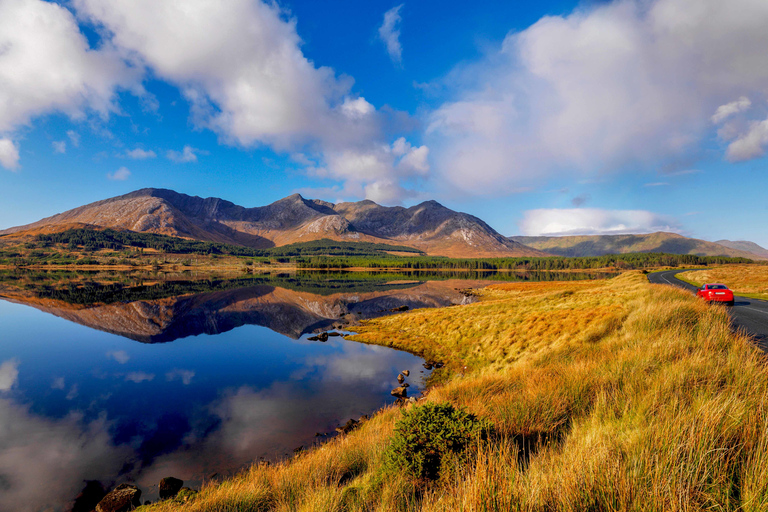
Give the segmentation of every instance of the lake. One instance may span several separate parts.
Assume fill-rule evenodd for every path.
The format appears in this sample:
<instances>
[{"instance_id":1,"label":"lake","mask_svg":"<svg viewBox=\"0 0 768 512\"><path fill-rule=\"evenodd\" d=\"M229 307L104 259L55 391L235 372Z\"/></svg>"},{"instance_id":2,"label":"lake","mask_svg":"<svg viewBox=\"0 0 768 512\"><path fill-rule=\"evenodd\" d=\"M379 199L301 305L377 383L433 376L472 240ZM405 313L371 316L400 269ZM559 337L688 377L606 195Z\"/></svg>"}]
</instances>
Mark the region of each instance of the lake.
<instances>
[{"instance_id":1,"label":"lake","mask_svg":"<svg viewBox=\"0 0 768 512\"><path fill-rule=\"evenodd\" d=\"M324 342L307 339L323 330L352 331L360 319L396 313L392 310L465 304L475 299L462 290L486 285L494 280L538 280L536 275L458 274L439 274L307 273L208 278L190 275L48 272L4 272L0 278L0 511L67 510L88 481L98 481L108 488L116 483L133 482L143 491L142 499L156 500L159 479L173 475L195 489L211 478L232 474L258 460L277 460L336 435L335 428L394 402L389 390L397 386L396 374L409 369L410 396L418 395L428 374L417 356L387 348L361 344L336 336ZM569 275L560 278L598 278L606 275Z\"/></svg>"}]
</instances>

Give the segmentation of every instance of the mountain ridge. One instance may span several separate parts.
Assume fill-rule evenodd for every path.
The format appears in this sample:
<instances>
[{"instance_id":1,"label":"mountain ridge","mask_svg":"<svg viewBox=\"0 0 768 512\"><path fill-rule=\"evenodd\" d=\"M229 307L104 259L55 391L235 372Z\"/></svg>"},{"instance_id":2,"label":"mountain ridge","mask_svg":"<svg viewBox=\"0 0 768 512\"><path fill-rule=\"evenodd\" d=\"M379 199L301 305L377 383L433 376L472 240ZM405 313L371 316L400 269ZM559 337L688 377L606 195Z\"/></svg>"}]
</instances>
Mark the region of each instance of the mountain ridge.
<instances>
[{"instance_id":1,"label":"mountain ridge","mask_svg":"<svg viewBox=\"0 0 768 512\"><path fill-rule=\"evenodd\" d=\"M491 257L544 256L548 255L504 237L479 218L449 209L435 201L426 201L408 208L381 206L370 200L335 204L320 200L306 199L299 194L293 194L267 205L248 208L220 198L192 196L167 189L145 188L71 209L33 223L0 231L0 235L10 235L78 224L159 234L241 245L260 249L328 238L340 241L363 241L396 245L409 245L430 255L456 257Z\"/></svg>"},{"instance_id":2,"label":"mountain ridge","mask_svg":"<svg viewBox=\"0 0 768 512\"><path fill-rule=\"evenodd\" d=\"M674 233L660 232L645 234L595 235L561 236L556 237L538 236L514 236L509 238L531 247L559 256L577 257L582 256L600 256L608 254L621 254L633 252L661 252L677 254L687 254L703 256L717 256L740 257L752 259L768 259L768 257L729 247L716 243L687 237Z\"/></svg>"}]
</instances>

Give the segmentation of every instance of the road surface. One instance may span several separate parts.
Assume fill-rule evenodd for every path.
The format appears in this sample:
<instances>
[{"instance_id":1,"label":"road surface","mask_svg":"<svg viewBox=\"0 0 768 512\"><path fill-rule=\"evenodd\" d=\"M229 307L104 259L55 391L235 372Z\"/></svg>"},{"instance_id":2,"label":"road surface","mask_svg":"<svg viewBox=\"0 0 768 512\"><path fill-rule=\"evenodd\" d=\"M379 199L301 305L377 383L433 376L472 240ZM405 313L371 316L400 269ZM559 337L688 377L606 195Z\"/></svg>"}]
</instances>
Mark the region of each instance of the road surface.
<instances>
[{"instance_id":1,"label":"road surface","mask_svg":"<svg viewBox=\"0 0 768 512\"><path fill-rule=\"evenodd\" d=\"M754 337L757 343L764 351L768 351L768 301L735 296L734 306L729 309L732 320L732 324L735 329L743 328L746 332ZM697 288L674 277L677 273L689 271L690 269L683 270L672 270L656 272L648 274L648 278L651 283L673 285L687 290L695 294Z\"/></svg>"}]
</instances>

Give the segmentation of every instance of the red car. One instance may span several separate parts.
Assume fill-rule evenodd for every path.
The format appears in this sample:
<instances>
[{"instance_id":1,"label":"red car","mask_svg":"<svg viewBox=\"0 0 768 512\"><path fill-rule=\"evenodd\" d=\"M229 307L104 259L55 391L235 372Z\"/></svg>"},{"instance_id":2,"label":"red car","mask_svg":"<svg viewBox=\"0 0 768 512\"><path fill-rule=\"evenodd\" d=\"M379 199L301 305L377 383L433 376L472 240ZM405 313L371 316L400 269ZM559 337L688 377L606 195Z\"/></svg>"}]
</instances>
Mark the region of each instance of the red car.
<instances>
[{"instance_id":1,"label":"red car","mask_svg":"<svg viewBox=\"0 0 768 512\"><path fill-rule=\"evenodd\" d=\"M712 283L710 284L705 284L697 290L697 296L703 298L711 303L713 302L724 303L732 307L734 303L734 297L733 292L724 285L722 284Z\"/></svg>"}]
</instances>

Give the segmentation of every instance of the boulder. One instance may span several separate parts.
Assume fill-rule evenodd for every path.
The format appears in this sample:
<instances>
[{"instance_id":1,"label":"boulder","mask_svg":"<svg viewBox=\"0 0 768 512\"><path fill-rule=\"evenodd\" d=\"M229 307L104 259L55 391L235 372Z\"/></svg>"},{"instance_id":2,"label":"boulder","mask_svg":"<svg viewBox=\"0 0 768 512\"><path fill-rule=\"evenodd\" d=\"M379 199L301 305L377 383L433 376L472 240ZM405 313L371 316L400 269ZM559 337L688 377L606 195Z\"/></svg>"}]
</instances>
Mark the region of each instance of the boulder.
<instances>
[{"instance_id":1,"label":"boulder","mask_svg":"<svg viewBox=\"0 0 768 512\"><path fill-rule=\"evenodd\" d=\"M427 370L432 370L433 366L434 365L430 362L425 362L422 366Z\"/></svg>"},{"instance_id":2,"label":"boulder","mask_svg":"<svg viewBox=\"0 0 768 512\"><path fill-rule=\"evenodd\" d=\"M397 379L398 383L402 384L403 383L405 379L403 375L402 374L398 374Z\"/></svg>"},{"instance_id":3,"label":"boulder","mask_svg":"<svg viewBox=\"0 0 768 512\"><path fill-rule=\"evenodd\" d=\"M410 387L409 383L402 383L402 387L406 388Z\"/></svg>"},{"instance_id":4,"label":"boulder","mask_svg":"<svg viewBox=\"0 0 768 512\"><path fill-rule=\"evenodd\" d=\"M398 398L406 398L407 396L407 388L402 386L396 388L391 391L391 395Z\"/></svg>"},{"instance_id":5,"label":"boulder","mask_svg":"<svg viewBox=\"0 0 768 512\"><path fill-rule=\"evenodd\" d=\"M307 338L307 340L312 341L318 341L319 339L319 337L317 336L311 336Z\"/></svg>"},{"instance_id":6,"label":"boulder","mask_svg":"<svg viewBox=\"0 0 768 512\"><path fill-rule=\"evenodd\" d=\"M324 342L328 340L328 333L326 332L322 332L324 333L320 333L317 337L319 341Z\"/></svg>"},{"instance_id":7,"label":"boulder","mask_svg":"<svg viewBox=\"0 0 768 512\"><path fill-rule=\"evenodd\" d=\"M96 506L95 512L128 512L140 506L141 490L136 486L128 484L121 484L107 494Z\"/></svg>"},{"instance_id":8,"label":"boulder","mask_svg":"<svg viewBox=\"0 0 768 512\"><path fill-rule=\"evenodd\" d=\"M410 375L410 371L408 370L403 370L402 373L405 377L408 377Z\"/></svg>"},{"instance_id":9,"label":"boulder","mask_svg":"<svg viewBox=\"0 0 768 512\"><path fill-rule=\"evenodd\" d=\"M158 487L159 491L159 498L163 500L175 497L183 486L183 481L179 479L172 477L166 477L161 480Z\"/></svg>"},{"instance_id":10,"label":"boulder","mask_svg":"<svg viewBox=\"0 0 768 512\"><path fill-rule=\"evenodd\" d=\"M328 332L327 335L332 337L341 336L342 336L341 333L334 331L330 331L332 332Z\"/></svg>"},{"instance_id":11,"label":"boulder","mask_svg":"<svg viewBox=\"0 0 768 512\"><path fill-rule=\"evenodd\" d=\"M346 434L350 432L356 428L359 424L358 420L350 419L346 424L342 426L335 429L338 433L342 434Z\"/></svg>"}]
</instances>

